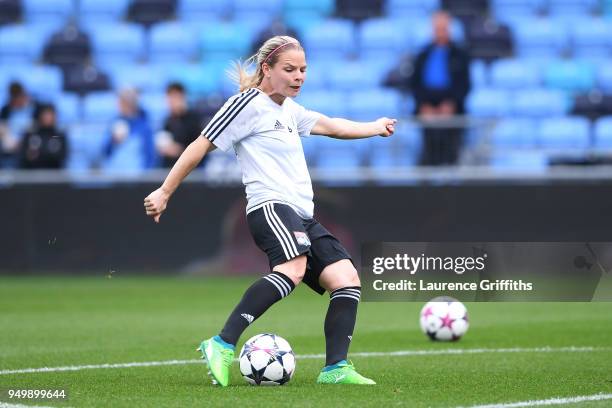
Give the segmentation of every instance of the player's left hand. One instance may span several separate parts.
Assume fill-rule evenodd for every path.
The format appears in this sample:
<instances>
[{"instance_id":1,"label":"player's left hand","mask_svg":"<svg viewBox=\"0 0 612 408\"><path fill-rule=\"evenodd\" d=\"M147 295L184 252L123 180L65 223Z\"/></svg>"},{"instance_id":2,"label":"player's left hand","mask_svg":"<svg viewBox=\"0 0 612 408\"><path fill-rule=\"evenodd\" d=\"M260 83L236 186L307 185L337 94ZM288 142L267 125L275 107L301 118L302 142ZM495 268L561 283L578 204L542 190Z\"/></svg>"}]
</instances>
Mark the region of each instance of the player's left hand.
<instances>
[{"instance_id":1,"label":"player's left hand","mask_svg":"<svg viewBox=\"0 0 612 408\"><path fill-rule=\"evenodd\" d=\"M391 136L394 132L395 131L394 126L397 121L396 119L392 119L384 117L383 118L379 118L376 122L380 125L381 130L379 134L384 137L386 137Z\"/></svg>"}]
</instances>

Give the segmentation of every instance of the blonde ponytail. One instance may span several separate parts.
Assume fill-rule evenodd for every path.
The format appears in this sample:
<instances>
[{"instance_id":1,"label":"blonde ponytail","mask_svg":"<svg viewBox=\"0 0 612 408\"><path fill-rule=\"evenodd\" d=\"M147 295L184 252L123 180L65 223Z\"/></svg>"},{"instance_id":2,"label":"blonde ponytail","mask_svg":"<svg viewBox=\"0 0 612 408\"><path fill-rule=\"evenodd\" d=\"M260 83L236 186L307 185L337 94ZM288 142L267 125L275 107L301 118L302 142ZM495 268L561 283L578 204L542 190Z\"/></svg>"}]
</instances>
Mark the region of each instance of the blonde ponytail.
<instances>
[{"instance_id":1,"label":"blonde ponytail","mask_svg":"<svg viewBox=\"0 0 612 408\"><path fill-rule=\"evenodd\" d=\"M234 69L228 72L228 76L237 84L240 92L242 92L247 89L259 86L263 79L264 74L262 68L263 62L267 63L270 67L274 66L278 60L279 54L286 49L296 49L303 50L302 46L295 38L288 36L276 36L267 40L259 49L256 53L244 61L236 61ZM249 68L255 64L255 70L252 74L248 72Z\"/></svg>"}]
</instances>

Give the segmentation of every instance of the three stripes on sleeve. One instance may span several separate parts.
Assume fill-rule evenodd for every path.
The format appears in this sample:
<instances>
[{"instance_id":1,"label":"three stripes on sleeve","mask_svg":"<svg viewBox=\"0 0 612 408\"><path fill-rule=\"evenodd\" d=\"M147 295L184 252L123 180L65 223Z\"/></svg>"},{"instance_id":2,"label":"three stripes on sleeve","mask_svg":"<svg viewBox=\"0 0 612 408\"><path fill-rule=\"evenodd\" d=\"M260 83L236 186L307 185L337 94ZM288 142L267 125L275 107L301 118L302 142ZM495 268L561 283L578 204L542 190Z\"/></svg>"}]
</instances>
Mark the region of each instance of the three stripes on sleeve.
<instances>
[{"instance_id":1,"label":"three stripes on sleeve","mask_svg":"<svg viewBox=\"0 0 612 408\"><path fill-rule=\"evenodd\" d=\"M253 99L260 93L256 88L252 88L237 96L230 104L225 107L223 107L207 125L202 132L201 135L207 138L213 143L223 132L229 125L248 104Z\"/></svg>"}]
</instances>

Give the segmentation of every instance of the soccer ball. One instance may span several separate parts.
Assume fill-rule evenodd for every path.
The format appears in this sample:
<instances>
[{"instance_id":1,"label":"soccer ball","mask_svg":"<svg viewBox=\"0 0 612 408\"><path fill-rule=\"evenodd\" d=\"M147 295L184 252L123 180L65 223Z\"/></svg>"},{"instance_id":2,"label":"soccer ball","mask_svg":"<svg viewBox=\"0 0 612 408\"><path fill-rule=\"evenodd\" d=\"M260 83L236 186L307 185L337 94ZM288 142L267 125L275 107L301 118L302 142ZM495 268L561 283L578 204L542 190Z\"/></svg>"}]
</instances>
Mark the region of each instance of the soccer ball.
<instances>
[{"instance_id":1,"label":"soccer ball","mask_svg":"<svg viewBox=\"0 0 612 408\"><path fill-rule=\"evenodd\" d=\"M469 327L467 309L462 303L453 298L444 296L435 298L428 302L422 309L420 315L420 325L423 332L430 337L431 340L444 341L455 341L461 338L467 331Z\"/></svg>"},{"instance_id":2,"label":"soccer ball","mask_svg":"<svg viewBox=\"0 0 612 408\"><path fill-rule=\"evenodd\" d=\"M282 337L272 334L259 334L248 339L240 351L240 359L239 357L240 370L245 380L252 385L282 385L288 382L292 377L295 371L295 356L289 343Z\"/></svg>"}]
</instances>

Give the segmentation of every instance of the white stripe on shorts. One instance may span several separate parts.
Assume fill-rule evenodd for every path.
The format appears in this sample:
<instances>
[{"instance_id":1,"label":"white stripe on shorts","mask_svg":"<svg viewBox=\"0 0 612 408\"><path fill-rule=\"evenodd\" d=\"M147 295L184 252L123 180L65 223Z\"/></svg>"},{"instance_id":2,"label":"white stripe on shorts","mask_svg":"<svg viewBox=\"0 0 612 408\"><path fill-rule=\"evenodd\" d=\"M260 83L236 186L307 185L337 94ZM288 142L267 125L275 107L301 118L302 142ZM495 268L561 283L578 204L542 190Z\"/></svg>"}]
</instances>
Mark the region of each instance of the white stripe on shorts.
<instances>
[{"instance_id":1,"label":"white stripe on shorts","mask_svg":"<svg viewBox=\"0 0 612 408\"><path fill-rule=\"evenodd\" d=\"M293 242L289 233L278 217L273 211L273 204L270 204L263 207L265 213L267 213L267 217L269 217L269 223L273 224L275 228L277 234L277 238L281 239L285 246L286 250L287 260L289 260L299 255L294 245L292 247Z\"/></svg>"},{"instance_id":2,"label":"white stripe on shorts","mask_svg":"<svg viewBox=\"0 0 612 408\"><path fill-rule=\"evenodd\" d=\"M293 240L291 235L280 219L275 211L273 202L270 205L271 214L275 217L282 228L287 235L289 239L289 241L295 254L295 256L296 256L300 255Z\"/></svg>"},{"instance_id":3,"label":"white stripe on shorts","mask_svg":"<svg viewBox=\"0 0 612 408\"><path fill-rule=\"evenodd\" d=\"M263 209L264 214L269 226L278 240L279 241L284 253L287 260L290 260L292 257L289 253L285 242L277 230L275 226L272 221L268 212L267 206L264 206Z\"/></svg>"}]
</instances>

